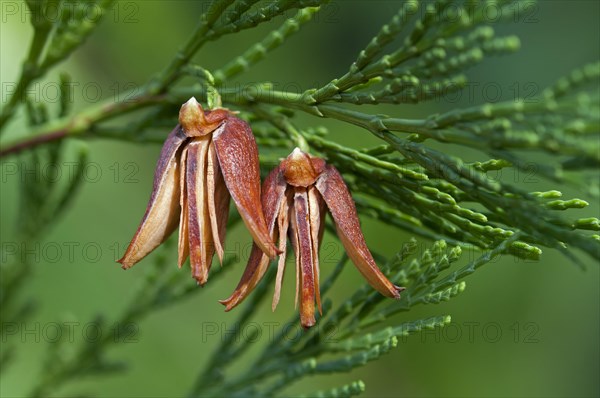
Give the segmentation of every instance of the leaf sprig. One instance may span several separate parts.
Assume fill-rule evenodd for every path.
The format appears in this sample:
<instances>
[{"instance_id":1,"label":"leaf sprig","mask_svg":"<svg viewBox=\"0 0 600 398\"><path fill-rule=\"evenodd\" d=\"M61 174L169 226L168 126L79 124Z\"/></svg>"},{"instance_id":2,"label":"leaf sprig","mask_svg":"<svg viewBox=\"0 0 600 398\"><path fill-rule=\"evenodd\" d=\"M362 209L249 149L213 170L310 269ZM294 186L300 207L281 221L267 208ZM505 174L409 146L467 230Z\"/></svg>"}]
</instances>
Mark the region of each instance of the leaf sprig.
<instances>
[{"instance_id":1,"label":"leaf sprig","mask_svg":"<svg viewBox=\"0 0 600 398\"><path fill-rule=\"evenodd\" d=\"M27 150L19 159L30 165L57 162L67 152L60 142L75 137L85 139L101 138L146 143L160 143L176 121L178 106L192 96L234 109L251 122L260 148L264 173L293 145L321 155L343 172L361 214L420 238L404 245L394 257L377 259L391 279L408 288L399 302L386 302L365 285L340 302L327 297L321 324L336 327L335 341L322 329L314 329L293 340L287 338L283 327L251 362L251 366L234 373L229 368L250 352L252 336L230 335L219 345L191 388L190 397L202 394L238 396L269 396L287 393L290 385L308 376L349 371L381 357L395 347L399 339L425 329L442 327L450 322L449 314L415 320L409 313L414 306L442 303L465 291L464 278L497 256L508 253L524 259L540 259L543 247L556 248L575 261L574 247L594 258L600 257L599 218L576 215L599 196L598 180L600 123L599 62L582 66L543 91L539 97L459 107L418 119L372 113L370 105L418 104L443 100L469 86L469 69L489 59L519 50L518 36L497 34L493 24L520 20L530 1L405 1L388 23L381 27L340 77L299 94L274 90L268 79L249 89L229 88L227 83L256 65L308 24L326 1L308 0L213 0L188 39L164 69L138 91L118 95L133 101L101 103L72 114L68 74L60 74L61 106L55 115L26 96L27 88L59 64L83 43L113 4L110 0L92 0L98 18L83 15L82 3L63 0L60 18L49 19L47 11L61 2L50 0L27 0L34 36L15 91L0 115L0 132L4 132L22 104L25 108L30 134L13 134L17 141L1 143L0 157L13 156ZM64 343L52 347L32 394L40 396L60 392L63 386L82 375L99 375L122 367L106 358L105 351L115 342L107 338L65 354ZM82 182L78 179L66 187L47 182L21 185L20 240L38 240L69 206ZM137 321L158 308L176 303L200 291L177 273L163 268L164 257L160 256L117 324ZM282 23L260 41L212 72L194 61L206 43L280 18ZM3 316L19 322L31 314L31 305L19 303L19 293L32 270L27 264L3 264L0 297ZM338 120L340 128L355 125L382 141L369 148L350 148L321 126L299 127L297 113ZM530 173L533 160L535 174L555 187L531 192L498 176L501 172ZM239 315L238 325L247 324L272 284L264 280ZM362 380L311 393L306 396L354 396L366 390ZM344 255L321 287L325 298L348 261ZM468 162L445 151L451 146L475 152L477 158ZM502 20L489 21L483 10L491 3L498 8ZM459 268L461 252L475 250L480 257ZM583 198L562 197L561 190L574 186ZM418 254L415 249L421 240L435 241L428 250ZM85 167L87 151L78 149L78 167ZM179 84L186 77L196 78L196 84L185 87ZM3 367L15 357L4 353L0 361ZM126 122L113 123L115 118L130 115Z\"/></svg>"}]
</instances>

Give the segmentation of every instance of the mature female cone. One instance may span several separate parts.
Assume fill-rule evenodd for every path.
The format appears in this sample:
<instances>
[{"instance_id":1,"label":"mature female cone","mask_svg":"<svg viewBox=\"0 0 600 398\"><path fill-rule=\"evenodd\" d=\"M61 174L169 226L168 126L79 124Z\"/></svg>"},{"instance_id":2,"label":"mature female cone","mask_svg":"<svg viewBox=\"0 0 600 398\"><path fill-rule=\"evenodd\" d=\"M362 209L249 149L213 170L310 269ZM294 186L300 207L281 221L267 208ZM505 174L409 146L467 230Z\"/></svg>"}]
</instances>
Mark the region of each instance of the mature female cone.
<instances>
[{"instance_id":1,"label":"mature female cone","mask_svg":"<svg viewBox=\"0 0 600 398\"><path fill-rule=\"evenodd\" d=\"M319 264L318 253L323 234L324 220L327 208L333 217L339 237L347 252L349 257L369 283L383 295L394 298L400 298L399 292L405 289L392 284L378 268L364 240L355 206L347 187L337 169L319 158L313 157L297 148L269 174L263 185L262 204L265 211L267 224L274 239L278 239L282 254L279 259L272 307L274 310L279 300L285 264L286 239L288 235L294 249L296 261L296 306L300 300L300 316L302 326L308 328L315 324L315 300L320 312L321 310L319 287ZM258 246L254 245L245 271L235 291L228 299L221 301L226 307L226 311L231 310L246 298L265 274L269 261L268 257L263 254Z\"/></svg>"},{"instance_id":2,"label":"mature female cone","mask_svg":"<svg viewBox=\"0 0 600 398\"><path fill-rule=\"evenodd\" d=\"M260 199L260 179L257 147L249 125L227 110L219 109L205 112L195 98L191 98L180 110L179 123L168 137L162 149L156 169L151 197L141 223L124 256L119 261L125 269L130 268L166 240L179 224L179 267L183 265L189 254L193 277L201 284L205 284L215 250L222 264L223 251L230 196L234 202L257 247L269 257L275 257L279 252L273 243L267 228Z\"/></svg>"}]
</instances>

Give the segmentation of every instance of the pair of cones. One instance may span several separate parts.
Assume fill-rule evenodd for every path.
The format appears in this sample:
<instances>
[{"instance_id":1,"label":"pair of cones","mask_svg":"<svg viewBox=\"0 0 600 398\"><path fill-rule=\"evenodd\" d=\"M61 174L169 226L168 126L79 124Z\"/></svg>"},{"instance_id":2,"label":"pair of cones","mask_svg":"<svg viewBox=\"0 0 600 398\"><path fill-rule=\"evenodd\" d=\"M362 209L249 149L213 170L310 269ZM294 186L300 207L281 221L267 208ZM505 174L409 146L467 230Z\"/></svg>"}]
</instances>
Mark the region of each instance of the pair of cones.
<instances>
[{"instance_id":1,"label":"pair of cones","mask_svg":"<svg viewBox=\"0 0 600 398\"><path fill-rule=\"evenodd\" d=\"M258 149L249 125L228 110L220 109L205 112L195 98L191 98L180 110L179 123L168 137L162 149L155 173L153 189L145 214L124 256L119 261L125 269L130 268L166 240L179 225L179 267L189 258L193 277L202 285L207 282L209 270L215 251L222 263L230 197L234 201L243 221L253 237L254 243L245 271L234 293L222 302L229 311L243 301L264 276L270 260L279 255L273 310L279 301L285 263L287 237L291 242L296 256L296 304L300 303L301 324L307 328L315 324L315 302L321 311L319 288L319 248L322 238L326 211L330 212L335 222L339 237L349 256L361 273L373 287L385 296L399 298L402 288L395 286L379 270L365 242L353 200L338 170L321 159L310 155L297 148L272 171L264 182L261 195Z\"/></svg>"}]
</instances>

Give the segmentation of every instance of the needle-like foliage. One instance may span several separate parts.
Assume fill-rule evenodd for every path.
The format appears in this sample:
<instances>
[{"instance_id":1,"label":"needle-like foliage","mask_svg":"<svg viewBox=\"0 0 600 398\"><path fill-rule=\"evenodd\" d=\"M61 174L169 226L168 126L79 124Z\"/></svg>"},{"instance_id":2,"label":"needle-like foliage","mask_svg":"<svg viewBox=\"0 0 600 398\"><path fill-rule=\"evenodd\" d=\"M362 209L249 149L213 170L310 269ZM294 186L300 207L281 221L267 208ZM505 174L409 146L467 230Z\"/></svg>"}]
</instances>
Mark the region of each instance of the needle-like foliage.
<instances>
[{"instance_id":1,"label":"needle-like foliage","mask_svg":"<svg viewBox=\"0 0 600 398\"><path fill-rule=\"evenodd\" d=\"M318 327L289 340L283 327L265 344L252 351L253 335L239 335L272 289L273 268L239 311L236 332L228 334L190 385L189 396L284 396L296 381L312 376L349 371L389 353L404 336L450 323L449 314L420 319L410 314L414 306L446 302L465 290L465 278L497 256L510 255L529 260L540 260L546 248L557 249L574 262L581 256L600 257L600 221L594 217L578 217L576 212L598 197L600 114L598 85L600 62L582 66L547 88L533 101L529 98L459 107L423 118L409 118L399 112L384 116L369 105L412 104L441 101L469 85L469 69L490 58L507 55L520 49L519 37L497 33L494 25L518 21L527 2L515 0L400 1L397 13L374 33L343 74L320 86L298 93L277 91L268 80L242 89L228 84L264 59L316 16L326 0L213 0L188 39L163 70L140 89L118 96L128 102L106 102L72 113L69 106L69 75L61 74L61 107L56 115L27 97L27 88L76 50L100 22L113 1L72 2L74 7L60 7L60 18L47 19L47 10L61 2L27 0L34 36L16 88L0 115L0 134L9 130L18 109L23 106L31 129L23 135L12 133L0 148L2 158L16 156L29 165L51 164L68 155L64 143L72 138L86 139L96 137L149 144L161 143L176 120L178 106L192 96L237 111L251 123L259 147L264 174L295 146L323 157L343 173L362 218L371 218L414 236L387 259L380 255L377 263L395 284L408 287L399 301L386 300L365 284L342 300L330 298L329 291L349 260L344 254L322 287L323 313ZM38 397L60 392L64 385L84 375L96 375L123 369L122 365L106 358L105 349L119 342L107 337L66 352L64 345L53 344L40 376L32 378L32 394ZM51 182L21 181L18 241L36 241L69 207L83 181L76 179L66 186ZM203 291L164 263L174 252L173 244L165 246L116 325L129 325L155 310ZM211 71L193 61L205 44L277 19L282 24L238 56ZM3 319L19 322L31 314L32 305L18 294L33 269L29 264L2 264L0 303ZM490 177L501 170L530 171L532 155L538 160L536 172L556 189L531 193L513 182ZM318 125L321 118L335 119L340 130L351 124L380 140L380 144L357 150ZM310 397L350 397L366 390L363 381L351 381L328 390L303 392ZM478 161L467 161L444 151L445 145L462 148L477 156ZM503 17L490 23L484 11L492 2ZM296 115L312 115L313 128L300 127ZM6 349L0 361L4 369L18 353ZM577 187L582 198L562 197L561 190ZM83 17L86 2L95 4L96 18ZM86 149L78 146L78 167L85 167ZM467 260L459 261L464 250L477 254ZM178 84L184 78L196 80L192 86ZM128 114L127 122L115 123L113 119ZM217 266L211 279L224 272ZM228 258L226 263L247 260ZM416 250L428 241L426 250ZM240 357L248 364L240 367Z\"/></svg>"}]
</instances>

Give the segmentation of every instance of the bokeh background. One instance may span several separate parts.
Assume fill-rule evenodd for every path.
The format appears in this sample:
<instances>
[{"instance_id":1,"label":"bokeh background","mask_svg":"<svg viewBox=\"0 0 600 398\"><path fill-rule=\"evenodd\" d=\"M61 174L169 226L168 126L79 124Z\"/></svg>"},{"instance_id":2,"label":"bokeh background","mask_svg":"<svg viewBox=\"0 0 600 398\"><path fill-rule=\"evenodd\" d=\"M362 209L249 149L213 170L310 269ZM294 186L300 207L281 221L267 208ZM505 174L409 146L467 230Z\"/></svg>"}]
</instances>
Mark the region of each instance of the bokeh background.
<instances>
[{"instance_id":1,"label":"bokeh background","mask_svg":"<svg viewBox=\"0 0 600 398\"><path fill-rule=\"evenodd\" d=\"M347 374L303 380L286 392L311 391L361 379L368 385L364 396L517 397L599 396L599 385L599 268L597 260L579 256L588 267L584 272L558 253L547 249L539 262L518 261L508 257L489 264L467 279L467 290L449 303L419 308L395 320L402 321L426 315L452 314L453 323L444 330L418 334L403 340L389 355ZM32 276L22 297L35 299L40 307L24 328L42 328L50 322L76 321L84 325L101 312L108 320L116 319L132 296L132 289L145 271L143 262L126 273L115 263L138 225L148 198L159 145L88 140L93 168L69 212L41 243L28 243L38 254ZM108 377L88 379L69 384L61 396L82 392L102 396L183 396L224 332L235 321L235 313L225 314L217 301L231 293L244 267L239 261L222 278L180 304L158 311L138 324L134 342L112 346L108 357L128 362L128 370ZM193 29L205 2L183 1L121 1L85 45L34 89L45 100L44 82L56 82L61 69L71 73L75 83L75 111L114 96L123 89L139 86L164 67ZM600 59L599 2L595 1L539 1L526 23L498 25L498 31L519 34L523 49L512 56L490 59L469 72L474 85L473 94L451 103L440 101L417 106L379 107L376 111L411 119L454 107L478 103L487 97L506 99L537 93L573 68ZM344 72L357 53L398 8L400 1L361 1L335 1L313 22L240 79L241 84L269 80L282 90L299 91L324 83ZM24 1L2 1L0 73L2 85L15 81L31 35ZM23 396L38 376L49 343L30 334L9 337L19 345L16 362L0 374L1 397ZM196 58L198 64L215 69L265 35L275 24L270 24L207 45ZM13 261L4 249L15 240L18 176L3 172L1 190L2 262ZM367 242L380 253L392 256L410 236L363 217ZM368 133L340 123L300 116L300 125L326 125L334 138L350 146L362 147L377 143ZM288 278L280 308L273 315L267 305L256 310L255 322L285 322L293 310L293 278ZM341 300L362 282L359 273L349 266L331 291L333 299ZM537 190L554 187L538 177L515 174L500 177L521 184L524 189ZM248 242L248 234L238 227L229 233L227 244L231 250ZM577 215L598 216L598 200ZM21 117L7 130L20 134L26 125ZM18 13L6 13L8 2L17 6ZM206 333L208 325L219 325L217 334ZM325 261L321 270L326 275L334 265ZM486 158L476 153L467 153L474 161ZM80 343L81 329L76 329L74 345ZM578 196L576 191L566 189L565 197ZM482 89L492 83L499 93ZM193 283L186 269L180 275ZM449 146L443 149L457 154L457 149ZM3 87L2 104L8 99ZM268 343L266 329L261 342ZM66 248L75 245L72 256Z\"/></svg>"}]
</instances>

